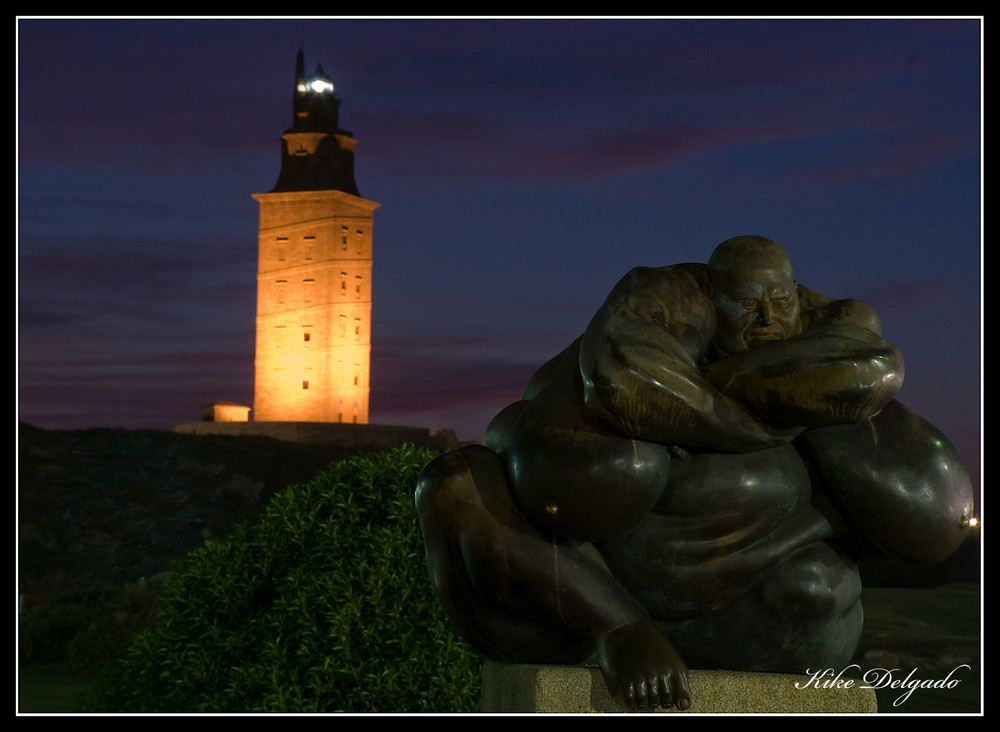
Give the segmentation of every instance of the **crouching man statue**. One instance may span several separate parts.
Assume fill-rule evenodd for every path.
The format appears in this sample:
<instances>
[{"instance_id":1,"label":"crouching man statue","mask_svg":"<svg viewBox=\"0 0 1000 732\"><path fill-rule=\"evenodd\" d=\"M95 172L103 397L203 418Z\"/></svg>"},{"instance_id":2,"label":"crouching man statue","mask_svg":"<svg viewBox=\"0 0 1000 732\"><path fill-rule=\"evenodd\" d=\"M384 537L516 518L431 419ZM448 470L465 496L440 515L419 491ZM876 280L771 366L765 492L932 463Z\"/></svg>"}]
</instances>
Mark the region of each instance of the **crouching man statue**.
<instances>
[{"instance_id":1,"label":"crouching man statue","mask_svg":"<svg viewBox=\"0 0 1000 732\"><path fill-rule=\"evenodd\" d=\"M807 668L844 667L856 648L863 625L857 562L886 556L917 563L936 563L951 554L964 539L972 510L971 478L951 444L936 429L896 400L905 369L898 349L881 337L878 316L858 300L832 300L794 282L789 255L777 242L754 235L723 241L705 263L633 269L616 285L582 336L534 374L522 399L501 411L488 428L483 443L442 454L420 475L415 498L433 584L450 619L465 639L488 657L501 662L571 664L597 662L611 691L633 707L690 707L687 667L805 674Z\"/></svg>"}]
</instances>

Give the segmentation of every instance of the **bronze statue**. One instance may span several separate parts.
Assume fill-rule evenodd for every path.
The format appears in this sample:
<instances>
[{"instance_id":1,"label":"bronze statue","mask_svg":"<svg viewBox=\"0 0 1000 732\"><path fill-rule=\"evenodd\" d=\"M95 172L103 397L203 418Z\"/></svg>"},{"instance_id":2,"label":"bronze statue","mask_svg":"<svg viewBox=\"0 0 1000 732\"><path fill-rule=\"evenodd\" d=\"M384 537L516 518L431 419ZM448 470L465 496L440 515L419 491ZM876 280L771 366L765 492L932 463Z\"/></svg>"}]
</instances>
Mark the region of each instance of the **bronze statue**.
<instances>
[{"instance_id":1,"label":"bronze statue","mask_svg":"<svg viewBox=\"0 0 1000 732\"><path fill-rule=\"evenodd\" d=\"M690 706L686 667L797 673L848 664L860 638L862 618L857 562L886 556L926 564L946 558L963 542L972 508L971 479L953 447L935 428L895 400L905 371L899 350L883 338L876 313L858 300L832 300L795 283L788 254L778 243L760 236L741 236L722 243L705 263L633 269L616 285L582 336L533 375L522 400L505 408L488 427L483 443L443 454L425 468L415 498L432 580L448 616L466 640L489 657L502 662L568 664L597 660L611 691L635 707Z\"/></svg>"}]
</instances>

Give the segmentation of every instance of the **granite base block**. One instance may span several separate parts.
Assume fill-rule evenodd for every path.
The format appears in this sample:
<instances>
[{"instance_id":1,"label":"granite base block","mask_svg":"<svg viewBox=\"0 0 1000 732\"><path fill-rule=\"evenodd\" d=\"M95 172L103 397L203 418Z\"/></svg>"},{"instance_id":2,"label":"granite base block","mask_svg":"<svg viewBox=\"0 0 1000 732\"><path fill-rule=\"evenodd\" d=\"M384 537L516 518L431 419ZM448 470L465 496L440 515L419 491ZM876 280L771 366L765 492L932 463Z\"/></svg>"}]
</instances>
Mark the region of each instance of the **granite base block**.
<instances>
[{"instance_id":1,"label":"granite base block","mask_svg":"<svg viewBox=\"0 0 1000 732\"><path fill-rule=\"evenodd\" d=\"M648 713L769 714L870 714L878 712L874 690L858 688L819 689L805 686L810 677L797 675L693 670L688 672L693 701L689 709L682 711L675 708L643 710ZM488 661L484 667L480 711L484 713L625 713L631 711L610 695L599 668L595 666L559 666L504 664Z\"/></svg>"}]
</instances>

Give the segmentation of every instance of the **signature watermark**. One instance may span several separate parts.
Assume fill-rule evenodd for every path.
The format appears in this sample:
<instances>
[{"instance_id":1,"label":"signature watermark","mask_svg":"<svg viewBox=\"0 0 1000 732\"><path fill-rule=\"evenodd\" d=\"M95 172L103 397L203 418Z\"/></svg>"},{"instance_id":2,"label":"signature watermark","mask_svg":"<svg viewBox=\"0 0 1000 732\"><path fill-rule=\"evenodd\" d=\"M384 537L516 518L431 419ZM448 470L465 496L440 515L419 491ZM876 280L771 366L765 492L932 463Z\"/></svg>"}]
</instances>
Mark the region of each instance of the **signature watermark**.
<instances>
[{"instance_id":1,"label":"signature watermark","mask_svg":"<svg viewBox=\"0 0 1000 732\"><path fill-rule=\"evenodd\" d=\"M831 668L816 670L807 670L806 675L810 677L806 682L796 682L795 687L799 689L805 689L810 687L824 689L844 689L855 688L879 690L886 689L898 689L903 690L900 696L895 699L892 706L899 706L907 701L916 689L954 689L960 682L956 675L961 669L972 670L968 664L958 665L944 676L936 678L920 678L916 668L906 673L899 669L874 668L863 671L859 665L853 664L837 671ZM853 671L860 672L860 678L854 678Z\"/></svg>"}]
</instances>

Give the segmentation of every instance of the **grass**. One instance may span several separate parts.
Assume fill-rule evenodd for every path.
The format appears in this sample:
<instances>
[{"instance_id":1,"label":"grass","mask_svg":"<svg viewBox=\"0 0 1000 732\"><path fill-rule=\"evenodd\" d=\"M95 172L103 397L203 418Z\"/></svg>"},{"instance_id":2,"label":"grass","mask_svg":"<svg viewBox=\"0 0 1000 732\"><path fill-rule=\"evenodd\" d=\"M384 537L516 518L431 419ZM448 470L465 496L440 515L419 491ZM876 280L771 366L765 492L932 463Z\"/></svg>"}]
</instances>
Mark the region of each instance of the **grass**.
<instances>
[{"instance_id":1,"label":"grass","mask_svg":"<svg viewBox=\"0 0 1000 732\"><path fill-rule=\"evenodd\" d=\"M72 674L60 664L35 668L20 669L18 675L18 687L17 712L23 714L36 714L75 713L80 711L80 697L90 689L91 677Z\"/></svg>"}]
</instances>

